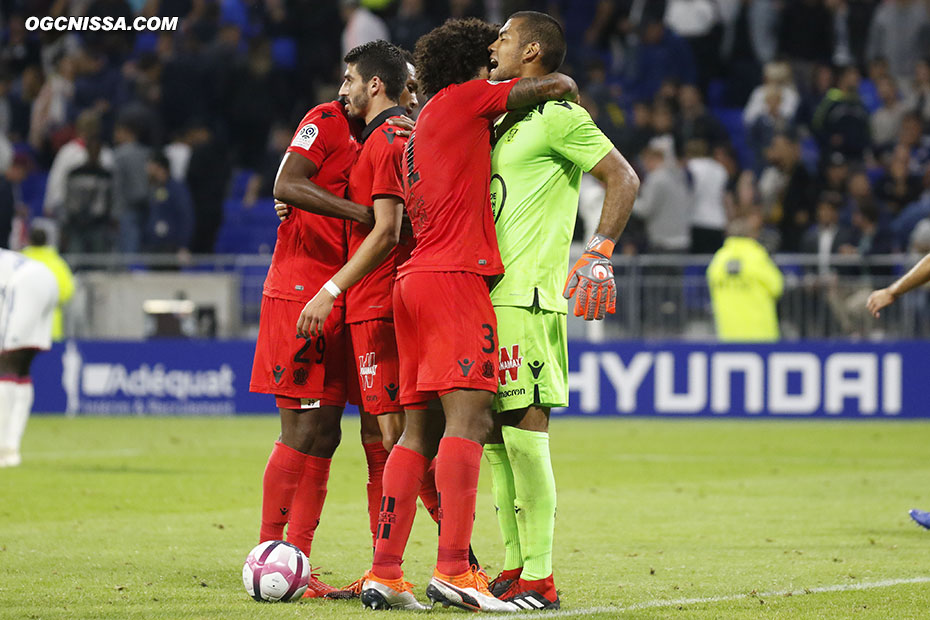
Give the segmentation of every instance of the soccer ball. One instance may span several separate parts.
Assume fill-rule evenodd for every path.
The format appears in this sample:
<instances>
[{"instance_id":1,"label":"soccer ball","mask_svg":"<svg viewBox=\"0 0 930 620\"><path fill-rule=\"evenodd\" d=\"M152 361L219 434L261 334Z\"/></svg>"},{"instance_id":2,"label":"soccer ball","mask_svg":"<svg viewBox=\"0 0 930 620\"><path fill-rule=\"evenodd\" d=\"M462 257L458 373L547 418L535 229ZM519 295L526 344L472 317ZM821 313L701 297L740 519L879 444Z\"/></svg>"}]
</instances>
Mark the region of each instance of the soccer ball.
<instances>
[{"instance_id":1,"label":"soccer ball","mask_svg":"<svg viewBox=\"0 0 930 620\"><path fill-rule=\"evenodd\" d=\"M271 602L299 599L307 589L310 575L310 566L306 557L298 547L283 541L266 541L255 547L246 558L242 574L245 591L256 600Z\"/></svg>"}]
</instances>

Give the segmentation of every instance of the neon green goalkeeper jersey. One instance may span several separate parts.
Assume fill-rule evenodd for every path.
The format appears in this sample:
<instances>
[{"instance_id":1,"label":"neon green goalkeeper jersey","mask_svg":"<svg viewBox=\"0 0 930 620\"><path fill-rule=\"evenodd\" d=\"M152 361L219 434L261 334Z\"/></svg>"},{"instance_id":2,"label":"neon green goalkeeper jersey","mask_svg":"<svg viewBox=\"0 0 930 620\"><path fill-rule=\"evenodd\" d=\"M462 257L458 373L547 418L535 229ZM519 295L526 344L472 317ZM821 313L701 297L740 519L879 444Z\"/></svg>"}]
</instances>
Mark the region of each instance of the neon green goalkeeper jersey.
<instances>
[{"instance_id":1,"label":"neon green goalkeeper jersey","mask_svg":"<svg viewBox=\"0 0 930 620\"><path fill-rule=\"evenodd\" d=\"M597 127L585 109L576 103L551 101L534 107L508 113L495 126L495 144L492 150L490 192L499 248L505 271L491 291L492 305L529 307L537 305L544 310L567 313L567 303L562 294L568 269L569 252L576 221L581 175L595 166L614 146Z\"/></svg>"}]
</instances>

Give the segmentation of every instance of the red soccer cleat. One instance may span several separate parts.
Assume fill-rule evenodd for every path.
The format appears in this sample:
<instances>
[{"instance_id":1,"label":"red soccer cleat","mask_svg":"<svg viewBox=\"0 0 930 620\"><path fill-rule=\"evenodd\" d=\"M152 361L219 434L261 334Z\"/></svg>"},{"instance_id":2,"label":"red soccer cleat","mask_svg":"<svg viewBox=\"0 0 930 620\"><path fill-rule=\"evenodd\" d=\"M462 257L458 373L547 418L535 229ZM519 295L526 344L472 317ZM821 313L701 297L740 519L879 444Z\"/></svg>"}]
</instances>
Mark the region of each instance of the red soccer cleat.
<instances>
[{"instance_id":1,"label":"red soccer cleat","mask_svg":"<svg viewBox=\"0 0 930 620\"><path fill-rule=\"evenodd\" d=\"M488 588L492 595L499 598L507 591L516 580L518 580L522 572L522 567L513 569L502 570L494 580L490 582Z\"/></svg>"},{"instance_id":2,"label":"red soccer cleat","mask_svg":"<svg viewBox=\"0 0 930 620\"><path fill-rule=\"evenodd\" d=\"M521 578L515 581L505 593L500 596L501 600L514 604L522 610L528 610L559 609L561 604L555 587L553 576L551 575L545 579L530 581L526 581Z\"/></svg>"},{"instance_id":3,"label":"red soccer cleat","mask_svg":"<svg viewBox=\"0 0 930 620\"><path fill-rule=\"evenodd\" d=\"M314 598L323 597L329 593L338 591L338 589L319 580L319 572L313 572L312 567L307 589L301 598ZM320 571L318 567L316 571Z\"/></svg>"}]
</instances>

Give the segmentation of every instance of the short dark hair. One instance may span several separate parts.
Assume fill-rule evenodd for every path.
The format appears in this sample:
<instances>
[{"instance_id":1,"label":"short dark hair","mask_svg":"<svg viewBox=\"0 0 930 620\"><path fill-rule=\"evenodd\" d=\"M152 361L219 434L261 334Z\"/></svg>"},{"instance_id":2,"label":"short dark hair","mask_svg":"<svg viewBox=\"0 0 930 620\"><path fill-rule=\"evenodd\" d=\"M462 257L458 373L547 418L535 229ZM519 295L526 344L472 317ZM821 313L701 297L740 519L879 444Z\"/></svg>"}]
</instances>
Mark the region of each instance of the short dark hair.
<instances>
[{"instance_id":1,"label":"short dark hair","mask_svg":"<svg viewBox=\"0 0 930 620\"><path fill-rule=\"evenodd\" d=\"M549 72L555 72L562 64L566 54L566 43L563 28L556 19L547 14L534 11L520 11L510 16L511 20L517 19L522 20L518 28L520 35L520 45L524 46L537 41L540 46L542 67Z\"/></svg>"},{"instance_id":2,"label":"short dark hair","mask_svg":"<svg viewBox=\"0 0 930 620\"><path fill-rule=\"evenodd\" d=\"M29 232L29 242L31 246L45 246L48 241L48 234L44 228L37 226L33 226Z\"/></svg>"},{"instance_id":3,"label":"short dark hair","mask_svg":"<svg viewBox=\"0 0 930 620\"><path fill-rule=\"evenodd\" d=\"M379 76L385 87L385 93L388 98L396 101L403 91L408 75L406 61L400 48L384 40L377 40L360 45L350 50L344 57L344 62L348 64L354 64L362 79L367 82L375 76Z\"/></svg>"},{"instance_id":4,"label":"short dark hair","mask_svg":"<svg viewBox=\"0 0 930 620\"><path fill-rule=\"evenodd\" d=\"M420 38L416 43L414 55L417 78L422 92L430 97L451 84L460 84L474 78L481 68L486 67L490 69L490 55L487 48L497 39L499 27L475 18L451 19Z\"/></svg>"}]
</instances>

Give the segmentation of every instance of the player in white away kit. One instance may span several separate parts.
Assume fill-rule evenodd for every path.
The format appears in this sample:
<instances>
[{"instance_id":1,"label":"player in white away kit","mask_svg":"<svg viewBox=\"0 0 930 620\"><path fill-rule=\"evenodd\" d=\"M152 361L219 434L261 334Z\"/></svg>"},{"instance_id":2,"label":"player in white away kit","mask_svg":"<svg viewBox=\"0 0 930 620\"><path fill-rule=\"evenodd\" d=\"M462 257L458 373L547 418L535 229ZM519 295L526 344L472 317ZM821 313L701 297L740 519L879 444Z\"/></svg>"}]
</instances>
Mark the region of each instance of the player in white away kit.
<instances>
[{"instance_id":1,"label":"player in white away kit","mask_svg":"<svg viewBox=\"0 0 930 620\"><path fill-rule=\"evenodd\" d=\"M0 467L18 466L21 462L20 445L33 402L34 392L30 374L31 361L39 351L51 349L52 319L59 295L58 286L53 274L45 265L12 251L0 249Z\"/></svg>"}]
</instances>

